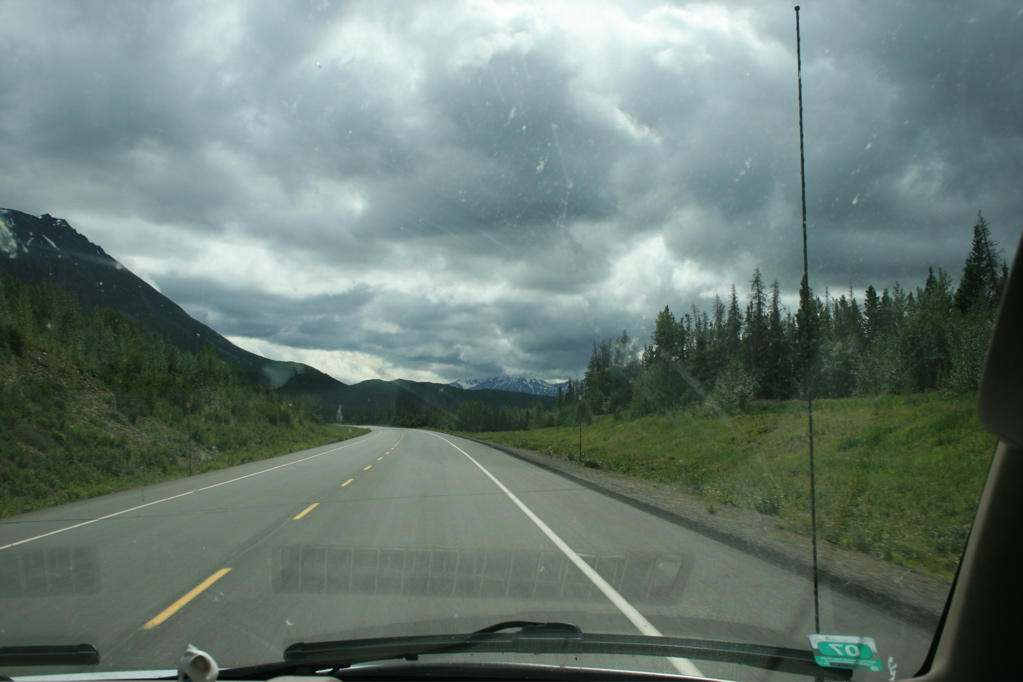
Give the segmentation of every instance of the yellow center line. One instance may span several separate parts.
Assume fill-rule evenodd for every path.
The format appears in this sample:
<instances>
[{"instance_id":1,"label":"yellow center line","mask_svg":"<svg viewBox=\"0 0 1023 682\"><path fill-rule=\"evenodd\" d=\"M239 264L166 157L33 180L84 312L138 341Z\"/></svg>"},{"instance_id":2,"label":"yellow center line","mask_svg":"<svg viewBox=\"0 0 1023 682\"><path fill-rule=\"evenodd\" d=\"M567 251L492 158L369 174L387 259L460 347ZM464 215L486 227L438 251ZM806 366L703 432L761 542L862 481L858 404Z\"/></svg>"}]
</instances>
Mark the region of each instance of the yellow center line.
<instances>
[{"instance_id":1,"label":"yellow center line","mask_svg":"<svg viewBox=\"0 0 1023 682\"><path fill-rule=\"evenodd\" d=\"M368 465L370 466L365 467L363 471L366 471L372 468L372 465Z\"/></svg>"},{"instance_id":2,"label":"yellow center line","mask_svg":"<svg viewBox=\"0 0 1023 682\"><path fill-rule=\"evenodd\" d=\"M382 457L381 457L376 460L379 461L380 461L384 458Z\"/></svg>"},{"instance_id":3,"label":"yellow center line","mask_svg":"<svg viewBox=\"0 0 1023 682\"><path fill-rule=\"evenodd\" d=\"M294 517L293 516L293 520L298 520L302 518L306 515L316 507L317 507L319 503L313 503L303 511Z\"/></svg>"},{"instance_id":4,"label":"yellow center line","mask_svg":"<svg viewBox=\"0 0 1023 682\"><path fill-rule=\"evenodd\" d=\"M230 571L233 569L229 568L222 568L201 583L171 605L157 616L145 624L142 628L144 630L149 630L158 626L183 607L193 599Z\"/></svg>"},{"instance_id":5,"label":"yellow center line","mask_svg":"<svg viewBox=\"0 0 1023 682\"><path fill-rule=\"evenodd\" d=\"M351 478L349 479L340 486L343 487L344 487L354 481L354 478Z\"/></svg>"}]
</instances>

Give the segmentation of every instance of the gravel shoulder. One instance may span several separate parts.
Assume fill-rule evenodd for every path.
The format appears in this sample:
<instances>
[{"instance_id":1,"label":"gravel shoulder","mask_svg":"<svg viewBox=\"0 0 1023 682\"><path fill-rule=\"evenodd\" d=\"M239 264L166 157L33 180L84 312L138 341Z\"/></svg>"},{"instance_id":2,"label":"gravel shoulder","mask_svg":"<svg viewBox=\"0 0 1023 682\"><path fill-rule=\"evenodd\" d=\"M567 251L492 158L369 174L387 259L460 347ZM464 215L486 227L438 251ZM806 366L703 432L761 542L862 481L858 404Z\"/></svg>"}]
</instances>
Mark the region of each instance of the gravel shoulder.
<instances>
[{"instance_id":1,"label":"gravel shoulder","mask_svg":"<svg viewBox=\"0 0 1023 682\"><path fill-rule=\"evenodd\" d=\"M761 559L809 577L812 573L812 551L810 538L779 528L777 518L716 504L711 514L705 500L682 493L677 489L603 470L590 468L568 460L488 441L470 439L532 464L543 467L578 483ZM822 586L883 608L902 620L912 622L926 628L936 628L951 585L950 581L924 574L827 543L818 542L819 581Z\"/></svg>"}]
</instances>

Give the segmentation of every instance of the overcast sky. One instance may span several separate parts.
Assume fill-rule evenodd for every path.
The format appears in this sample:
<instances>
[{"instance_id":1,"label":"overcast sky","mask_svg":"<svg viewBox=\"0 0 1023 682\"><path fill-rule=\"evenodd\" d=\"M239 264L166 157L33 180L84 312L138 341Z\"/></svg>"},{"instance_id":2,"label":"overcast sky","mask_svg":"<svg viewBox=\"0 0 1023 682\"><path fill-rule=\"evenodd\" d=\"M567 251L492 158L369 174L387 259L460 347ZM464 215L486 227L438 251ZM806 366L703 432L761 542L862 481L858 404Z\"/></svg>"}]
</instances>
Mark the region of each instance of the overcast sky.
<instances>
[{"instance_id":1,"label":"overcast sky","mask_svg":"<svg viewBox=\"0 0 1023 682\"><path fill-rule=\"evenodd\" d=\"M0 0L0 206L61 217L191 313L240 345L272 358L304 361L348 383L372 378L441 381L505 374L557 380L582 375L593 342L626 329L645 343L658 310L706 309L734 283L744 301L755 266L794 302L802 269L794 2L655 4L448 2L159 2ZM944 267L958 280L979 209L1011 259L1023 228L1023 8L1018 2L809 2L801 12L811 286L819 293L922 284L929 266Z\"/></svg>"}]
</instances>

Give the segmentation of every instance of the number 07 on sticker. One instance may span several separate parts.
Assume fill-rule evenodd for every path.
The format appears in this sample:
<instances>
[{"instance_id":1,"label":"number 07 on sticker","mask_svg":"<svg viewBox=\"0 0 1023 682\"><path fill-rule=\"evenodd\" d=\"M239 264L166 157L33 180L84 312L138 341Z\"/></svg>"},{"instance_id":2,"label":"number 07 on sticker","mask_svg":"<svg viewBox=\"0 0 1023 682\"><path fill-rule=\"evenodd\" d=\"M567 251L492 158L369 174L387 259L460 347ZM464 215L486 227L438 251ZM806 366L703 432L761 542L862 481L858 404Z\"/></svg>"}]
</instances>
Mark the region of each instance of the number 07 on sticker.
<instances>
[{"instance_id":1,"label":"number 07 on sticker","mask_svg":"<svg viewBox=\"0 0 1023 682\"><path fill-rule=\"evenodd\" d=\"M882 671L882 663L877 658L877 648L873 637L841 635L809 634L809 638L817 664L824 667L870 670L876 672Z\"/></svg>"}]
</instances>

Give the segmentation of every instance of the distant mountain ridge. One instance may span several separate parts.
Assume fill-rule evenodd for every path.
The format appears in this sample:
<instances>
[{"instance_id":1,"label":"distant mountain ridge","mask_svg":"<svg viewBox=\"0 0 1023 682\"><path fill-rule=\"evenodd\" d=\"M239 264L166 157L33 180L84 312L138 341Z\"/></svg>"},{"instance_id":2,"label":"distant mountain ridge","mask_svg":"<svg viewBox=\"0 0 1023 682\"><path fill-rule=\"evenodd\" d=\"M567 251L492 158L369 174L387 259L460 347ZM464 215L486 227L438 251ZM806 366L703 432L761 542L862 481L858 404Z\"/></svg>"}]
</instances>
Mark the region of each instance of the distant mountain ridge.
<instances>
[{"instance_id":1,"label":"distant mountain ridge","mask_svg":"<svg viewBox=\"0 0 1023 682\"><path fill-rule=\"evenodd\" d=\"M0 209L0 274L9 274L28 284L51 283L72 294L88 307L109 308L123 313L136 320L143 330L166 338L181 350L196 353L206 344L212 344L220 357L241 367L259 384L278 388L299 374L313 373L337 382L318 370L301 363L274 361L237 347L216 331L193 318L179 306L129 270L76 230L65 220L45 214L38 217L10 209Z\"/></svg>"},{"instance_id":2,"label":"distant mountain ridge","mask_svg":"<svg viewBox=\"0 0 1023 682\"><path fill-rule=\"evenodd\" d=\"M37 217L12 209L0 208L0 275L10 275L30 285L53 284L78 298L84 306L111 309L128 315L146 332L164 337L183 351L196 353L207 344L213 345L220 357L245 370L251 379L266 387L280 389L281 395L306 395L318 399L328 420L342 407L346 423L390 423L388 418L402 411L455 411L463 401L482 401L492 409L507 406L530 408L539 400L548 408L554 401L541 394L531 397L511 392L491 390L469 392L458 387L424 382L369 380L350 386L312 367L301 363L271 360L237 347L216 331L193 318L183 309L107 254L103 249L75 230L66 220L46 214Z\"/></svg>"},{"instance_id":3,"label":"distant mountain ridge","mask_svg":"<svg viewBox=\"0 0 1023 682\"><path fill-rule=\"evenodd\" d=\"M543 380L532 378L516 378L496 376L484 379L464 379L451 382L451 386L468 390L477 390L488 389L545 396L556 396L560 387L564 387L566 383L553 384Z\"/></svg>"}]
</instances>

